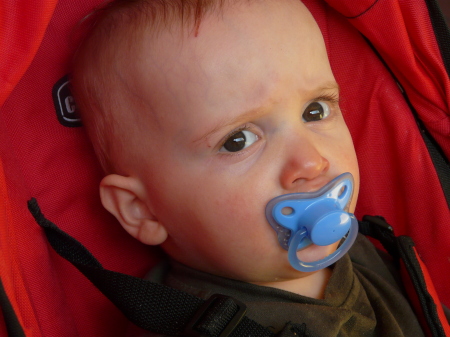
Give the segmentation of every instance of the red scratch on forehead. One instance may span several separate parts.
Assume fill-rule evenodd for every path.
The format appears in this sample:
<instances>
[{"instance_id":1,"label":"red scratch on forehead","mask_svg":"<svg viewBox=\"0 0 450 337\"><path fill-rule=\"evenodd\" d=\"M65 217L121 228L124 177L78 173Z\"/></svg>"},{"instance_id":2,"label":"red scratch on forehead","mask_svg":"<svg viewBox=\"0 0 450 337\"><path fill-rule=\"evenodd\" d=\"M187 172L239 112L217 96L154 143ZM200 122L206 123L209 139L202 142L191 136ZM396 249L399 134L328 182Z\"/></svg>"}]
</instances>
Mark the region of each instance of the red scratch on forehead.
<instances>
[{"instance_id":1,"label":"red scratch on forehead","mask_svg":"<svg viewBox=\"0 0 450 337\"><path fill-rule=\"evenodd\" d=\"M197 7L195 13L195 17L194 21L195 25L195 32L194 36L197 37L198 37L200 24L202 20L203 12L203 10L201 6L197 5Z\"/></svg>"},{"instance_id":2,"label":"red scratch on forehead","mask_svg":"<svg viewBox=\"0 0 450 337\"><path fill-rule=\"evenodd\" d=\"M198 37L200 25L200 21L202 20L197 20L195 27L195 32L194 36L197 37Z\"/></svg>"}]
</instances>

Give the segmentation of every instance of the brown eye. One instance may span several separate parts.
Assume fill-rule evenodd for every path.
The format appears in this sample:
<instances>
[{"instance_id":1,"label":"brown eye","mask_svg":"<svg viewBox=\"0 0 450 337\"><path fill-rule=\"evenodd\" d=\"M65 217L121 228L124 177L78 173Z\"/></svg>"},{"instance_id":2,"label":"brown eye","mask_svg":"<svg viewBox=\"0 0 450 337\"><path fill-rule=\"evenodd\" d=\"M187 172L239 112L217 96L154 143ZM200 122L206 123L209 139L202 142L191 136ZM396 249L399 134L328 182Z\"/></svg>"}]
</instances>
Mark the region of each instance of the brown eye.
<instances>
[{"instance_id":1,"label":"brown eye","mask_svg":"<svg viewBox=\"0 0 450 337\"><path fill-rule=\"evenodd\" d=\"M302 115L302 118L304 122L308 122L319 121L327 117L330 113L330 109L327 103L326 103L322 101L316 101L309 104L304 111Z\"/></svg>"},{"instance_id":2,"label":"brown eye","mask_svg":"<svg viewBox=\"0 0 450 337\"><path fill-rule=\"evenodd\" d=\"M237 132L229 137L225 142L219 152L237 152L242 150L251 145L258 140L258 136L251 132L247 130L243 130Z\"/></svg>"}]
</instances>

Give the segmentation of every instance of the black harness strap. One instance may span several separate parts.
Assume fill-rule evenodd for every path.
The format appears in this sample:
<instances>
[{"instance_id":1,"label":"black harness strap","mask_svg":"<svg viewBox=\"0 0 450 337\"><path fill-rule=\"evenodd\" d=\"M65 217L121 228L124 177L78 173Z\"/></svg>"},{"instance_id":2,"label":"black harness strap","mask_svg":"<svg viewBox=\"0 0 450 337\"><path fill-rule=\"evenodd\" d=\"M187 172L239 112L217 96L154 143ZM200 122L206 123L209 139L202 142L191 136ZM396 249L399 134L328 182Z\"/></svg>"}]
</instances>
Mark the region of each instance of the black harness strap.
<instances>
[{"instance_id":1,"label":"black harness strap","mask_svg":"<svg viewBox=\"0 0 450 337\"><path fill-rule=\"evenodd\" d=\"M231 297L216 294L206 301L189 294L157 283L105 269L84 246L44 217L35 199L31 199L28 203L29 209L38 224L44 228L47 239L56 252L75 266L109 299L118 307L131 322L144 329L165 335L197 337L203 336L212 337L294 337L309 336L306 325L288 322L281 332L277 334L247 317L245 304ZM428 290L426 281L416 254L413 241L407 236L395 237L392 229L382 217L365 216L360 224L360 232L379 240L388 252L397 260L403 261L420 302L427 325L434 337L445 337L444 322L440 320L435 300Z\"/></svg>"},{"instance_id":2,"label":"black harness strap","mask_svg":"<svg viewBox=\"0 0 450 337\"><path fill-rule=\"evenodd\" d=\"M129 320L141 328L157 333L174 336L241 337L295 337L308 336L305 325L288 323L278 335L270 330L245 316L246 308L244 304L233 298L221 295L214 295L207 301L189 294L157 283L120 273L104 269L97 259L79 242L61 230L53 223L44 217L34 197L28 203L28 207L38 224L43 228L50 244L57 253L70 262L86 276L100 291L118 307Z\"/></svg>"},{"instance_id":3,"label":"black harness strap","mask_svg":"<svg viewBox=\"0 0 450 337\"><path fill-rule=\"evenodd\" d=\"M394 259L397 263L400 257L397 246L396 242L397 238L395 237L393 228L387 223L383 217L377 216L364 216L362 221L359 222L359 232L362 234L373 238L380 242L386 250Z\"/></svg>"},{"instance_id":4,"label":"black harness strap","mask_svg":"<svg viewBox=\"0 0 450 337\"><path fill-rule=\"evenodd\" d=\"M418 315L422 314L428 329L430 330L432 336L446 337L446 333L443 325L449 326L446 319L441 320L439 315L437 306L435 300L430 292L417 255L414 249L414 242L409 236L400 236L396 237L392 228L382 217L376 216L364 216L362 222L360 222L360 231L363 235L370 236L380 241L384 248L394 257L397 262L403 261L407 273L410 281L414 289L414 295L417 297L421 307L416 314Z\"/></svg>"},{"instance_id":5,"label":"black harness strap","mask_svg":"<svg viewBox=\"0 0 450 337\"><path fill-rule=\"evenodd\" d=\"M406 236L400 236L398 239L398 244L401 258L409 275L410 280L415 290L415 293L422 307L422 313L425 318L427 325L431 332L432 336L447 336L445 332L441 321L439 317L437 306L433 298L428 289L426 280L423 273L418 259L414 249L415 244L411 238Z\"/></svg>"}]
</instances>

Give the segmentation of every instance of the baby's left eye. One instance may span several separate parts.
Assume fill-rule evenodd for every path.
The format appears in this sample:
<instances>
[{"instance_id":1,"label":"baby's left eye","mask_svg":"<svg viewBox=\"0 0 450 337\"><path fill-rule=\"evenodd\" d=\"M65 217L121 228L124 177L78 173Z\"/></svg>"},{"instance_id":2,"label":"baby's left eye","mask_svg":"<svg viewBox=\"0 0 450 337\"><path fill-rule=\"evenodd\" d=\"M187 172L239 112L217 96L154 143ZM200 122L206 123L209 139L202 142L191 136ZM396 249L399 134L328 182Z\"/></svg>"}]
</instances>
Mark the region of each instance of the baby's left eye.
<instances>
[{"instance_id":1,"label":"baby's left eye","mask_svg":"<svg viewBox=\"0 0 450 337\"><path fill-rule=\"evenodd\" d=\"M237 152L242 150L246 148L254 143L258 140L258 136L252 132L247 130L242 130L235 133L228 138L223 145L219 151L222 152Z\"/></svg>"},{"instance_id":2,"label":"baby's left eye","mask_svg":"<svg viewBox=\"0 0 450 337\"><path fill-rule=\"evenodd\" d=\"M328 104L326 102L322 101L314 101L309 104L304 111L302 115L302 118L304 122L308 122L319 121L329 116L330 112L330 108Z\"/></svg>"}]
</instances>

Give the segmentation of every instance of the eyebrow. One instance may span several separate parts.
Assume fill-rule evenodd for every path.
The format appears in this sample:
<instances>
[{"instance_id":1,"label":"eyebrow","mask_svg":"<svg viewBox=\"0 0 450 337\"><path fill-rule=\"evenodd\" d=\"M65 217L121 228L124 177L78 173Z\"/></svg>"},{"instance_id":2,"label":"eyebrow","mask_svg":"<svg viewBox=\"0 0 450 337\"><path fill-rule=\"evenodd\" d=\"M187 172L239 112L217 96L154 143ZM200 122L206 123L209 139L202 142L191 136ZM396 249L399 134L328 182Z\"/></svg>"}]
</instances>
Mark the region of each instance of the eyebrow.
<instances>
[{"instance_id":1,"label":"eyebrow","mask_svg":"<svg viewBox=\"0 0 450 337\"><path fill-rule=\"evenodd\" d=\"M328 82L323 86L313 91L316 92L320 92L332 90L338 90L336 91L340 92L340 87L337 82L333 81L329 81L331 82Z\"/></svg>"},{"instance_id":2,"label":"eyebrow","mask_svg":"<svg viewBox=\"0 0 450 337\"><path fill-rule=\"evenodd\" d=\"M206 139L213 134L225 128L236 125L240 125L251 120L256 119L266 113L270 105L265 105L264 107L260 107L249 110L228 121L224 120L220 122L211 130L205 134L193 141L195 143L201 142Z\"/></svg>"},{"instance_id":3,"label":"eyebrow","mask_svg":"<svg viewBox=\"0 0 450 337\"><path fill-rule=\"evenodd\" d=\"M235 125L240 125L257 118L265 114L269 109L273 102L272 102L263 106L251 109L239 115L233 119L229 121L224 120L220 122L211 130L205 134L196 139L191 142L193 143L197 143L201 142L206 139L213 134L224 128ZM311 93L316 93L316 97L319 98L325 91L336 90L340 93L340 88L337 82L333 81L329 81L319 88L312 90L311 89Z\"/></svg>"}]
</instances>

